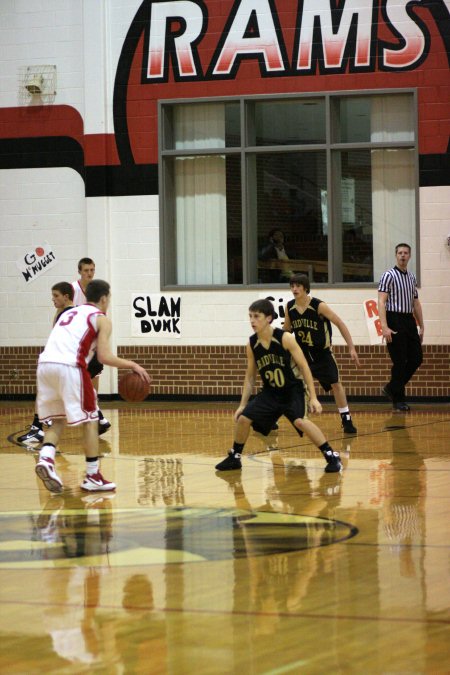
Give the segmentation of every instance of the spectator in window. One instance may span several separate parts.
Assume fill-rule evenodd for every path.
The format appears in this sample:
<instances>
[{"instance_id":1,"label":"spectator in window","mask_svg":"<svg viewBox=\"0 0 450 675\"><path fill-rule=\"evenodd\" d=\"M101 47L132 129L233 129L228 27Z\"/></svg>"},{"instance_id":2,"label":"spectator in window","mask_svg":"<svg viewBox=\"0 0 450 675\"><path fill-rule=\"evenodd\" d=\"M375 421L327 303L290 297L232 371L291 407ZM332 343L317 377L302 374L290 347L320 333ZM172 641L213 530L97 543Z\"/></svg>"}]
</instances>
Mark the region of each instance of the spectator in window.
<instances>
[{"instance_id":1,"label":"spectator in window","mask_svg":"<svg viewBox=\"0 0 450 675\"><path fill-rule=\"evenodd\" d=\"M268 235L268 242L262 249L258 258L262 261L285 261L290 259L290 257L286 251L285 246L285 236L283 231L278 228L273 228ZM284 268L280 266L279 268L265 270L264 280L270 282L284 282L290 279L293 272L286 267Z\"/></svg>"}]
</instances>

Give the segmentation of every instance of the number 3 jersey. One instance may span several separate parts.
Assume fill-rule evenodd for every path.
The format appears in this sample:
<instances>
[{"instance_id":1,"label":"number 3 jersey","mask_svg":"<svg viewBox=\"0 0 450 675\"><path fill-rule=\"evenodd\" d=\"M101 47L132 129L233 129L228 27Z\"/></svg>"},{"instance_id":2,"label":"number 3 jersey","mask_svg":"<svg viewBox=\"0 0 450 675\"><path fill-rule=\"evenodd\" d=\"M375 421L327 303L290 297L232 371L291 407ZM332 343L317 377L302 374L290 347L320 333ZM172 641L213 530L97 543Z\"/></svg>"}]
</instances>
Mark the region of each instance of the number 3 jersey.
<instances>
[{"instance_id":1,"label":"number 3 jersey","mask_svg":"<svg viewBox=\"0 0 450 675\"><path fill-rule=\"evenodd\" d=\"M318 314L318 308L322 300L312 297L308 306L302 313L298 310L293 299L287 303L287 309L293 332L297 342L300 346L309 364L313 363L321 358L324 352L331 351L332 335L332 329L331 322Z\"/></svg>"},{"instance_id":2,"label":"number 3 jersey","mask_svg":"<svg viewBox=\"0 0 450 675\"><path fill-rule=\"evenodd\" d=\"M39 363L47 362L64 364L77 367L86 368L87 364L92 357L96 344L98 332L97 323L97 317L105 315L96 306L89 304L70 308L59 316L50 334L43 352L39 355Z\"/></svg>"},{"instance_id":3,"label":"number 3 jersey","mask_svg":"<svg viewBox=\"0 0 450 675\"><path fill-rule=\"evenodd\" d=\"M296 365L292 358L291 353L283 347L282 342L284 331L278 328L274 328L270 343L267 349L260 341L256 333L250 337L250 346L254 356L257 369L261 377L263 383L263 387L280 396L284 396L294 386L304 383L301 379Z\"/></svg>"}]
</instances>

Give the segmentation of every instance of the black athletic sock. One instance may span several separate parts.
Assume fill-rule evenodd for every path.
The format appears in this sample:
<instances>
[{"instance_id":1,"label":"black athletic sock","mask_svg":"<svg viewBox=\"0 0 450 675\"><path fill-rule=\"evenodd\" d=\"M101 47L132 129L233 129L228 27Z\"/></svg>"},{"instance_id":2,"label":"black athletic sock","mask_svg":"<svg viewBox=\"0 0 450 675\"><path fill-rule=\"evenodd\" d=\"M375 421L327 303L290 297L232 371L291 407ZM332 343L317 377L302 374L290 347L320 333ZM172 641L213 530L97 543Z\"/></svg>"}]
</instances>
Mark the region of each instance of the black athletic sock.
<instances>
[{"instance_id":1,"label":"black athletic sock","mask_svg":"<svg viewBox=\"0 0 450 675\"><path fill-rule=\"evenodd\" d=\"M99 421L104 419L104 416L101 410L100 409L99 407L98 409L98 417Z\"/></svg>"},{"instance_id":2,"label":"black athletic sock","mask_svg":"<svg viewBox=\"0 0 450 675\"><path fill-rule=\"evenodd\" d=\"M319 449L324 453L328 451L333 451L332 447L331 447L327 441L320 446L319 445Z\"/></svg>"},{"instance_id":3,"label":"black athletic sock","mask_svg":"<svg viewBox=\"0 0 450 675\"><path fill-rule=\"evenodd\" d=\"M98 461L99 457L97 456L95 457L86 457L86 460L89 464L90 462L94 462Z\"/></svg>"},{"instance_id":4,"label":"black athletic sock","mask_svg":"<svg viewBox=\"0 0 450 675\"><path fill-rule=\"evenodd\" d=\"M42 430L42 424L39 419L38 415L35 412L32 424L32 426L34 426Z\"/></svg>"},{"instance_id":5,"label":"black athletic sock","mask_svg":"<svg viewBox=\"0 0 450 675\"><path fill-rule=\"evenodd\" d=\"M240 456L242 454L243 450L245 444L242 444L235 442L233 444L232 454L236 456Z\"/></svg>"}]
</instances>

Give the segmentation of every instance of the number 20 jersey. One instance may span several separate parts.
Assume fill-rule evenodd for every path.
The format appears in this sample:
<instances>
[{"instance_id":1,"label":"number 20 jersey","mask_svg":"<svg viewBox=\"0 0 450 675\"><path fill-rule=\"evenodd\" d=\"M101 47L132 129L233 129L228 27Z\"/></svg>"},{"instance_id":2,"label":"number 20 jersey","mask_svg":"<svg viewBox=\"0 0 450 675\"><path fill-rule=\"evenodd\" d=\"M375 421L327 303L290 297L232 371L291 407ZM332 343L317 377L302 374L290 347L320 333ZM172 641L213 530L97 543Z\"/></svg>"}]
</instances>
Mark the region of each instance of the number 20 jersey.
<instances>
[{"instance_id":1,"label":"number 20 jersey","mask_svg":"<svg viewBox=\"0 0 450 675\"><path fill-rule=\"evenodd\" d=\"M287 394L292 387L303 383L299 376L297 368L291 357L291 353L283 347L282 340L284 331L278 328L274 328L273 333L269 347L266 349L259 340L257 334L253 334L250 338L250 346L254 356L257 369L261 377L264 387L270 391L281 397Z\"/></svg>"},{"instance_id":2,"label":"number 20 jersey","mask_svg":"<svg viewBox=\"0 0 450 675\"><path fill-rule=\"evenodd\" d=\"M92 357L96 344L98 331L97 326L97 316L105 316L95 305L86 304L70 308L59 316L51 332L44 349L39 358L39 363L47 362L64 364L77 367L86 368L87 364Z\"/></svg>"},{"instance_id":3,"label":"number 20 jersey","mask_svg":"<svg viewBox=\"0 0 450 675\"><path fill-rule=\"evenodd\" d=\"M295 298L287 303L287 309L293 332L297 342L300 346L309 364L313 363L320 359L324 352L331 351L332 335L332 329L331 322L318 314L318 307L322 301L317 298L312 297L308 306L303 313L299 312L295 305Z\"/></svg>"}]
</instances>

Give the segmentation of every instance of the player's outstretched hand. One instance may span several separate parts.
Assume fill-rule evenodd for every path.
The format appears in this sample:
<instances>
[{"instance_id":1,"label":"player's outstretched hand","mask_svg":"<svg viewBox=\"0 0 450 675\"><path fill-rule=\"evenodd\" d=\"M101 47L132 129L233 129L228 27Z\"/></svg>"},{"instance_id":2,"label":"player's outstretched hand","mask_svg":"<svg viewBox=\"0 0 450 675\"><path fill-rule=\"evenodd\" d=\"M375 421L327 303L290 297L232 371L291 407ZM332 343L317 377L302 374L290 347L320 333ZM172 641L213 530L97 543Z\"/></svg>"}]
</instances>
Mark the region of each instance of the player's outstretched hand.
<instances>
[{"instance_id":1,"label":"player's outstretched hand","mask_svg":"<svg viewBox=\"0 0 450 675\"><path fill-rule=\"evenodd\" d=\"M322 411L322 407L320 403L317 398L311 398L309 402L309 409L311 413L316 413L320 414Z\"/></svg>"},{"instance_id":2,"label":"player's outstretched hand","mask_svg":"<svg viewBox=\"0 0 450 675\"><path fill-rule=\"evenodd\" d=\"M359 359L359 357L355 348L353 347L354 348L350 349L350 356L351 358L358 367L361 365Z\"/></svg>"},{"instance_id":3,"label":"player's outstretched hand","mask_svg":"<svg viewBox=\"0 0 450 675\"><path fill-rule=\"evenodd\" d=\"M132 370L140 376L142 380L148 384L150 384L152 380L151 376L149 374L143 367L136 363L135 363L132 369Z\"/></svg>"}]
</instances>

